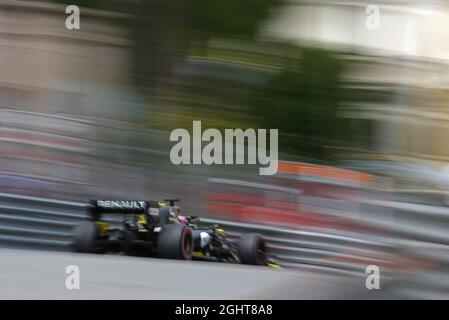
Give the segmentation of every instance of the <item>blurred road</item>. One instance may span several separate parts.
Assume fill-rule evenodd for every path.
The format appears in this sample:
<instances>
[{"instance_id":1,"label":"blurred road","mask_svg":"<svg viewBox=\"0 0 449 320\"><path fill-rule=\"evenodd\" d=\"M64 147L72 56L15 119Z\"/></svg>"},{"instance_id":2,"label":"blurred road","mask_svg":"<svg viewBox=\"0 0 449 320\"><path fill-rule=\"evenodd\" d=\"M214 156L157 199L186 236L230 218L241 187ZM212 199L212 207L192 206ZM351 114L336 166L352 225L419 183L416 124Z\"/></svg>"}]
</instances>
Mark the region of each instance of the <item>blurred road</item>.
<instances>
[{"instance_id":1,"label":"blurred road","mask_svg":"<svg viewBox=\"0 0 449 320\"><path fill-rule=\"evenodd\" d=\"M361 292L368 292L364 287L365 279L361 277L347 278L343 276L326 275L319 273L281 270L257 267L192 261L177 261L110 255L92 255L56 252L0 249L0 299L344 299L359 298ZM65 271L68 265L77 265L80 269L80 290L68 290L65 285L67 275Z\"/></svg>"}]
</instances>

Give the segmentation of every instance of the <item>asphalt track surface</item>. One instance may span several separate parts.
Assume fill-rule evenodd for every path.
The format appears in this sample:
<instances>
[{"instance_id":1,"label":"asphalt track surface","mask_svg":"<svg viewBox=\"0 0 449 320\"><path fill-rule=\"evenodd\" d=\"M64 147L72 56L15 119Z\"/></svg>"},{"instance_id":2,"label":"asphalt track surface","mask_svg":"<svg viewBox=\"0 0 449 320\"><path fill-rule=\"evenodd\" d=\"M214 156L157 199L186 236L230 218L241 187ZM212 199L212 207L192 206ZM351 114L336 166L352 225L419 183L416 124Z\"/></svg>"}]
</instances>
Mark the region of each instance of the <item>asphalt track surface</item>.
<instances>
[{"instance_id":1,"label":"asphalt track surface","mask_svg":"<svg viewBox=\"0 0 449 320\"><path fill-rule=\"evenodd\" d=\"M365 279L358 277L350 278L306 271L273 269L261 267L194 261L180 261L111 255L95 255L60 252L0 249L0 299L172 299L287 299L347 299L358 298L365 285ZM67 276L65 268L69 265L78 265L80 272L80 290L68 290L65 285Z\"/></svg>"}]
</instances>

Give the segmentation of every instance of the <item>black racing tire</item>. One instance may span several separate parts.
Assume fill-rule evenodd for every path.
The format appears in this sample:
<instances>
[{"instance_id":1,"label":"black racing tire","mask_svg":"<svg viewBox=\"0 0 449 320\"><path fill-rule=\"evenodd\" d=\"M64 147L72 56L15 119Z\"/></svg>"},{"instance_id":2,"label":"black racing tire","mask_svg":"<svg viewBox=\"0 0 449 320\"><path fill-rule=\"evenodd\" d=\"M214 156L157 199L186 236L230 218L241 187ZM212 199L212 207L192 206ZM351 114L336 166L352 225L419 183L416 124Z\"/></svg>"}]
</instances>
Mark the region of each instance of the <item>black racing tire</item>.
<instances>
[{"instance_id":1,"label":"black racing tire","mask_svg":"<svg viewBox=\"0 0 449 320\"><path fill-rule=\"evenodd\" d=\"M257 234L251 233L243 234L240 239L238 244L239 250L239 256L242 264L255 265L260 265L264 266L267 265L265 251L265 241L263 237Z\"/></svg>"},{"instance_id":2,"label":"black racing tire","mask_svg":"<svg viewBox=\"0 0 449 320\"><path fill-rule=\"evenodd\" d=\"M88 253L92 253L96 252L97 246L97 242L99 235L99 231L98 227L95 222L89 221L84 221L74 228L73 237L73 244L75 251L79 252Z\"/></svg>"},{"instance_id":3,"label":"black racing tire","mask_svg":"<svg viewBox=\"0 0 449 320\"><path fill-rule=\"evenodd\" d=\"M158 254L159 258L172 259L191 260L193 252L193 239L192 232L190 228L184 225L178 224L170 224L163 226L161 231L158 237Z\"/></svg>"}]
</instances>

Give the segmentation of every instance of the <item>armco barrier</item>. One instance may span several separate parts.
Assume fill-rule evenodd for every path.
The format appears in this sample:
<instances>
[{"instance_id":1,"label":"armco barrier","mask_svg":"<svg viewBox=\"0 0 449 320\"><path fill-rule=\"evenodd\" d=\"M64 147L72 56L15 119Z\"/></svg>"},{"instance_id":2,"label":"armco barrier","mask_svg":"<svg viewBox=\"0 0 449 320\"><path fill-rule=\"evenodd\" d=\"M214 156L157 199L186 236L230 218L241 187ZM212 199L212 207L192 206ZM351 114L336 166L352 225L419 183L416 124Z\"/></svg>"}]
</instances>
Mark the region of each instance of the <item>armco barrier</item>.
<instances>
[{"instance_id":1,"label":"armco barrier","mask_svg":"<svg viewBox=\"0 0 449 320\"><path fill-rule=\"evenodd\" d=\"M369 240L354 236L324 232L283 228L266 225L226 221L207 217L200 220L205 224L218 224L223 226L231 237L238 237L241 232L253 232L261 234L267 239L268 251L277 258L281 265L288 267L305 267L315 269L322 269L353 273L359 273L365 270L361 267L371 263L388 264L391 256L388 255L394 247L386 242L371 236ZM62 250L70 250L70 239L72 228L78 223L87 217L86 204L82 203L0 193L0 245L4 247ZM446 213L436 209L435 215L446 220ZM441 243L446 243L446 237L441 237ZM426 217L431 216L432 212L426 212ZM419 230L417 234L422 236L423 230ZM376 203L385 206L389 203ZM409 234L413 234L412 230L407 230ZM109 219L113 223L118 221ZM430 239L436 237L429 235Z\"/></svg>"}]
</instances>

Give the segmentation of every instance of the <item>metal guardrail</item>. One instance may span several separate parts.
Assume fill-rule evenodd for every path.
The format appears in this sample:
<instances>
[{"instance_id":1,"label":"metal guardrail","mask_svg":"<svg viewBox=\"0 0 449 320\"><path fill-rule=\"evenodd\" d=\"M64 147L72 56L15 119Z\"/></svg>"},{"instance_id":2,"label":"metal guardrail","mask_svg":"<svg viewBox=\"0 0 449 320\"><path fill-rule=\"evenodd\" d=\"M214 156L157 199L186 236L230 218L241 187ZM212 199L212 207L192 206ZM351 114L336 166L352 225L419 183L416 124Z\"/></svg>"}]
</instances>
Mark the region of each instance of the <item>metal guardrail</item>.
<instances>
[{"instance_id":1,"label":"metal guardrail","mask_svg":"<svg viewBox=\"0 0 449 320\"><path fill-rule=\"evenodd\" d=\"M288 267L299 267L320 268L359 273L361 269L357 264L344 262L353 259L371 258L373 251L385 250L385 245L379 242L363 240L347 236L316 232L245 223L208 218L202 218L200 224L219 224L223 226L231 237L238 237L243 232L254 232L262 234L266 239L269 253L275 256L282 265ZM87 217L86 204L82 203L0 193L0 245L9 247L60 250L70 250L72 228ZM110 223L117 223L118 219L106 218Z\"/></svg>"},{"instance_id":2,"label":"metal guardrail","mask_svg":"<svg viewBox=\"0 0 449 320\"><path fill-rule=\"evenodd\" d=\"M382 278L391 284L383 289L385 298L440 299L447 299L449 260L449 247L445 243L447 238L432 234L433 230L428 224L446 224L449 220L445 208L430 206L414 206L410 208L408 203L377 201L365 201L365 209L369 211L370 219L374 221L375 212L371 206L393 209L393 218L402 219L406 216L415 223L423 223L423 227L413 232L414 228L397 225L394 221L386 224L390 232L389 236L377 239L371 235L367 237L306 230L290 229L266 225L228 221L207 217L201 220L205 224L221 224L231 237L237 237L243 232L254 232L262 234L267 240L268 251L277 257L281 265L288 268L297 268L366 277L365 268L368 264L377 264L382 267ZM0 246L18 248L59 250L66 251L70 250L70 237L72 229L79 222L87 218L86 204L82 203L0 193ZM433 267L418 273L401 273L386 266L395 261L395 254L432 262ZM399 262L399 266L407 266L407 262ZM406 233L398 232L402 229L407 229ZM109 219L113 224L118 219ZM422 240L431 238L437 241Z\"/></svg>"},{"instance_id":3,"label":"metal guardrail","mask_svg":"<svg viewBox=\"0 0 449 320\"><path fill-rule=\"evenodd\" d=\"M387 231L381 238L371 235L365 237L342 233L336 234L320 231L303 230L266 225L222 220L209 217L202 218L200 224L218 224L223 226L231 237L237 237L244 232L253 232L261 234L265 237L269 254L275 256L281 265L287 267L340 272L360 275L368 264L388 265L399 251L416 257L429 252L429 248L437 248L447 254L448 234L438 230L449 223L449 211L444 208L431 206L410 206L410 204L387 201L369 201L363 204L368 207L366 211L371 211L370 206L392 209L392 221L382 224L374 218L375 212L366 213L363 221ZM85 203L58 200L0 193L0 246L7 247L60 250L66 251L70 250L72 228L88 217ZM118 223L119 219L105 217L111 223ZM438 254L433 260L442 261L442 255ZM393 221L409 222L401 225ZM428 228L433 224L437 224L436 228Z\"/></svg>"},{"instance_id":4,"label":"metal guardrail","mask_svg":"<svg viewBox=\"0 0 449 320\"><path fill-rule=\"evenodd\" d=\"M73 227L80 221L86 218L85 206L79 203L23 196L4 194L0 194L0 243L4 246L48 249L67 250L70 240L70 234Z\"/></svg>"}]
</instances>

